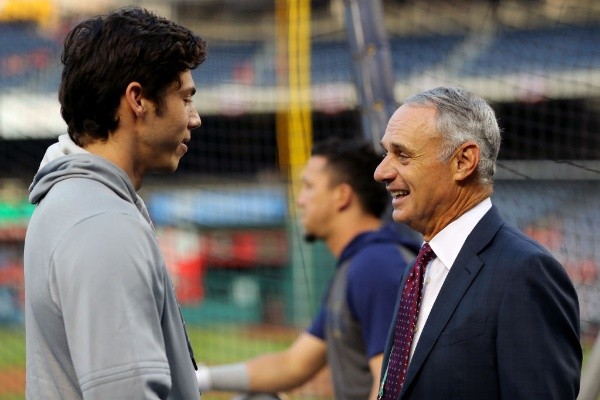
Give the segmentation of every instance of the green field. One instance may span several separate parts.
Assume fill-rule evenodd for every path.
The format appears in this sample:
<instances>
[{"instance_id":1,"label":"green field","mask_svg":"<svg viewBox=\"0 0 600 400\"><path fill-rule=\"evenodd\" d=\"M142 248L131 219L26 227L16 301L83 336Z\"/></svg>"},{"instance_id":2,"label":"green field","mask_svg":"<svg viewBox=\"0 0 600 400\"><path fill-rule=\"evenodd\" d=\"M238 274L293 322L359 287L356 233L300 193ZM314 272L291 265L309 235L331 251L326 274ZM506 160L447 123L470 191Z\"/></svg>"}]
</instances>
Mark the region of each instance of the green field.
<instances>
[{"instance_id":1,"label":"green field","mask_svg":"<svg viewBox=\"0 0 600 400\"><path fill-rule=\"evenodd\" d=\"M12 368L15 369L20 369L25 367L25 345L24 332L22 328L0 328L0 371Z\"/></svg>"},{"instance_id":2,"label":"green field","mask_svg":"<svg viewBox=\"0 0 600 400\"><path fill-rule=\"evenodd\" d=\"M256 355L286 348L294 339L299 332L292 329L258 326L223 325L206 328L195 326L188 326L188 331L198 362L208 365L240 361ZM22 328L0 328L0 400L24 400L25 342L24 332ZM314 382L302 390L289 397L295 400L325 400L329 398L317 394L321 391ZM231 400L232 394L210 394L201 396L203 400ZM585 356L590 347L584 344L584 366Z\"/></svg>"},{"instance_id":3,"label":"green field","mask_svg":"<svg viewBox=\"0 0 600 400\"><path fill-rule=\"evenodd\" d=\"M199 362L210 364L238 361L259 354L270 351L274 351L285 348L297 336L297 331L289 329L279 329L255 327L233 326L216 326L209 328L204 328L193 326L188 326L188 333ZM0 370L25 367L25 345L24 332L22 328L0 328Z\"/></svg>"},{"instance_id":4,"label":"green field","mask_svg":"<svg viewBox=\"0 0 600 400\"><path fill-rule=\"evenodd\" d=\"M207 364L207 365L239 361L266 352L275 351L285 348L297 336L297 331L289 329L225 325L206 328L195 326L188 326L188 331L198 362ZM24 399L25 341L23 328L0 328L0 400L11 400ZM229 399L231 395L204 395L203 400Z\"/></svg>"}]
</instances>

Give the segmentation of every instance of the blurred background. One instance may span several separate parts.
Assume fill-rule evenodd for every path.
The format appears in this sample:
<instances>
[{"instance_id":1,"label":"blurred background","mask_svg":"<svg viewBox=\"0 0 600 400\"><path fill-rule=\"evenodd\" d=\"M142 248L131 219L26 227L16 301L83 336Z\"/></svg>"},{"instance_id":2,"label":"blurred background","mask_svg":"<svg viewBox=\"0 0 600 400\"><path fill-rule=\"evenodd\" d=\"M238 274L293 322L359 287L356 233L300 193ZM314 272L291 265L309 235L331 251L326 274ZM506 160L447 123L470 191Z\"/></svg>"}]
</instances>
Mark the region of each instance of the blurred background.
<instances>
[{"instance_id":1,"label":"blurred background","mask_svg":"<svg viewBox=\"0 0 600 400\"><path fill-rule=\"evenodd\" d=\"M485 97L493 105L504 133L493 200L507 219L548 248L564 265L578 290L581 308L582 343L587 350L596 338L600 321L600 209L600 2L594 0L133 0L0 0L0 399L24 399L25 365L22 250L26 227L33 208L27 201L27 190L46 148L66 131L57 97L61 69L59 61L63 36L78 20L129 4L143 6L187 26L208 40L209 59L193 73L198 89L194 100L202 119L176 174L148 176L140 193L147 203L182 307L198 360L206 364L239 361L263 352L284 348L311 322L335 265L323 244L305 245L296 215L297 178L314 141L329 136L366 138L376 145L383 134L387 119L406 95L443 84L460 85ZM288 396L292 399L332 399L326 372ZM229 399L233 394L208 395L203 399Z\"/></svg>"}]
</instances>

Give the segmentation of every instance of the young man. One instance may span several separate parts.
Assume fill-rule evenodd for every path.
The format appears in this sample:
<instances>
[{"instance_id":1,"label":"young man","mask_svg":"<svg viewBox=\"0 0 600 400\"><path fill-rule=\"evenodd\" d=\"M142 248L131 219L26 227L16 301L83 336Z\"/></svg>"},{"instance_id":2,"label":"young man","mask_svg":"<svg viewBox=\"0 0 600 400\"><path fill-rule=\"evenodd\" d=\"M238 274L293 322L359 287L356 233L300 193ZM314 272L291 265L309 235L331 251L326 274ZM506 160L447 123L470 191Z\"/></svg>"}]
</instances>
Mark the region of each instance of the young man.
<instances>
[{"instance_id":1,"label":"young man","mask_svg":"<svg viewBox=\"0 0 600 400\"><path fill-rule=\"evenodd\" d=\"M425 243L413 267L407 269L399 296L397 312L386 349L380 396L386 400L411 399L548 399L575 400L578 394L582 356L579 338L579 316L577 295L564 269L544 248L504 221L491 201L495 165L500 146L500 132L493 110L483 99L463 89L440 87L409 97L391 118L381 143L387 154L375 171L374 177L385 184L392 197L394 220L405 223L423 235Z\"/></svg>"},{"instance_id":2,"label":"young man","mask_svg":"<svg viewBox=\"0 0 600 400\"><path fill-rule=\"evenodd\" d=\"M59 96L69 135L50 148L30 188L30 200L37 205L27 230L24 259L25 265L27 372L26 394L30 399L198 399L193 356L171 283L144 204L136 194L146 173L152 171L174 171L185 152L191 131L202 123L191 99L196 89L190 71L203 62L205 57L205 42L187 29L142 9L126 8L78 23L66 37L62 57L64 66Z\"/></svg>"},{"instance_id":3,"label":"young man","mask_svg":"<svg viewBox=\"0 0 600 400\"><path fill-rule=\"evenodd\" d=\"M384 186L373 180L372 174L380 159L369 144L336 139L316 144L302 175L302 189L297 200L302 216L301 220L307 241L323 240L337 260L336 272L318 315L309 329L301 334L287 350L257 357L244 363L206 368L202 366L197 374L201 389L255 392L279 392L297 387L311 379L328 363L331 368L336 399L350 399L363 400L376 398L385 340L393 315L393 305L407 258L413 258L418 248L417 243L399 236L392 226L382 224L381 218L388 201Z\"/></svg>"}]
</instances>

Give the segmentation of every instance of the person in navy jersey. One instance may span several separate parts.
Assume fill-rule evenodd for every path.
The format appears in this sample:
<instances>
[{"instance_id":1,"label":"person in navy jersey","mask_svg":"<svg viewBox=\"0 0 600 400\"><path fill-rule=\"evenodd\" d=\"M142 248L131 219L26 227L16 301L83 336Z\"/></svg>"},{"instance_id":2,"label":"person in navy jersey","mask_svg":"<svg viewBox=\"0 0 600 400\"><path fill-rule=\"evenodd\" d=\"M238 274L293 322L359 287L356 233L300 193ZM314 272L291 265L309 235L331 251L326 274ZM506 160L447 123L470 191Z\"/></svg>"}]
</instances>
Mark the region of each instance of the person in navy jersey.
<instances>
[{"instance_id":1,"label":"person in navy jersey","mask_svg":"<svg viewBox=\"0 0 600 400\"><path fill-rule=\"evenodd\" d=\"M385 187L373 179L373 172L381 158L368 143L332 138L316 144L302 174L302 188L297 200L306 241L323 240L337 260L335 274L323 299L321 309L310 327L300 335L288 349L280 352L262 355L243 363L207 367L202 365L197 372L200 389L254 392L279 392L296 388L315 376L326 366L330 367L336 399L361 400L376 399L386 337L393 317L394 303L404 269L418 251L418 244L413 239L400 234L398 228L381 221L389 200Z\"/></svg>"}]
</instances>

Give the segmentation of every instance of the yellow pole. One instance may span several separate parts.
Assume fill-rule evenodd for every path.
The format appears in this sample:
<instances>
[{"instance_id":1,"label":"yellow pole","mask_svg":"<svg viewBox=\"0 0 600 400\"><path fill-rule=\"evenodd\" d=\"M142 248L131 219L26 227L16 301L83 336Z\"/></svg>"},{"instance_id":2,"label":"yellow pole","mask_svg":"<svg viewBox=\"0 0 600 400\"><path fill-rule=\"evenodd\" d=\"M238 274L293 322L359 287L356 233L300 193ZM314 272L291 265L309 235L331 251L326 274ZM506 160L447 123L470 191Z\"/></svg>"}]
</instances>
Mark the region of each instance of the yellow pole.
<instances>
[{"instance_id":1,"label":"yellow pole","mask_svg":"<svg viewBox=\"0 0 600 400\"><path fill-rule=\"evenodd\" d=\"M312 144L312 128L310 82L310 48L311 44L310 31L310 0L276 0L276 7L279 73L278 82L280 90L286 87L283 105L280 103L277 115L277 137L279 153L279 164L283 173L287 174L292 187L292 199L296 199L297 183L302 168L310 156L310 151Z\"/></svg>"},{"instance_id":2,"label":"yellow pole","mask_svg":"<svg viewBox=\"0 0 600 400\"><path fill-rule=\"evenodd\" d=\"M292 291L292 319L298 325L305 325L311 320L311 310L306 305L307 299L312 302L310 284L312 277L312 256L299 231L295 205L299 188L299 180L302 169L309 157L312 144L312 126L310 84L310 49L311 45L310 28L310 0L275 0L276 18L276 38L278 77L278 91L281 95L276 116L276 125L280 172L288 178L289 216L289 232Z\"/></svg>"}]
</instances>

